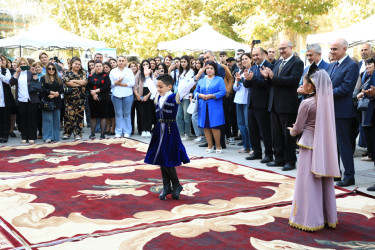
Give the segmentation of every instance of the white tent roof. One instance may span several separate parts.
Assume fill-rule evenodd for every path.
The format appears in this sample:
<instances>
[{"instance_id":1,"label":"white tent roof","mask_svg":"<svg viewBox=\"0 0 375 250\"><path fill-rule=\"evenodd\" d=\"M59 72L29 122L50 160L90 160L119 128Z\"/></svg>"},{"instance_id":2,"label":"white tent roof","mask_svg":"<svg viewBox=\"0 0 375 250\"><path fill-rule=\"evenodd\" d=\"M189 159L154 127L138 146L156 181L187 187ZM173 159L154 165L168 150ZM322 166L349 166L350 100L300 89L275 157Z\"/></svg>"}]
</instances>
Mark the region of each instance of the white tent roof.
<instances>
[{"instance_id":1,"label":"white tent roof","mask_svg":"<svg viewBox=\"0 0 375 250\"><path fill-rule=\"evenodd\" d=\"M191 33L176 40L158 43L158 50L181 51L185 51L189 50L198 51L209 50L214 51L243 49L249 52L250 48L248 45L237 42L219 33L213 29L210 25L206 23L198 29Z\"/></svg>"},{"instance_id":2,"label":"white tent roof","mask_svg":"<svg viewBox=\"0 0 375 250\"><path fill-rule=\"evenodd\" d=\"M307 44L319 43L322 44L328 44L332 42L338 38L343 38L347 40L350 46L354 46L362 43L369 42L375 43L375 29L371 28L375 25L375 15L372 16L353 25L346 28L341 29L331 32L318 34L308 35L307 38Z\"/></svg>"},{"instance_id":3,"label":"white tent roof","mask_svg":"<svg viewBox=\"0 0 375 250\"><path fill-rule=\"evenodd\" d=\"M88 39L83 37L78 36L61 28L61 27L54 23L50 21L46 21L41 24L30 29L15 36L3 39L0 39L0 47L13 48L19 47L40 49L45 48L104 48L106 43Z\"/></svg>"}]
</instances>

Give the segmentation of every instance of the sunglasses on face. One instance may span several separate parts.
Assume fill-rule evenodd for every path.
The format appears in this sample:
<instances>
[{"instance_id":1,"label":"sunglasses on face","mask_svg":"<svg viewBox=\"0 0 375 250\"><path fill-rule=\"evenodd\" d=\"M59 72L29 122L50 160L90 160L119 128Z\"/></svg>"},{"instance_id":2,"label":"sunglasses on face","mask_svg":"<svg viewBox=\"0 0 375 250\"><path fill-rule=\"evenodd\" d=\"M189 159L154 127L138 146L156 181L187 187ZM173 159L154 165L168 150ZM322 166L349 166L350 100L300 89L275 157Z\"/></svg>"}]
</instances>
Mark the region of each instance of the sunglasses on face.
<instances>
[{"instance_id":1,"label":"sunglasses on face","mask_svg":"<svg viewBox=\"0 0 375 250\"><path fill-rule=\"evenodd\" d=\"M55 70L55 68L50 68L52 67L48 68L46 69L48 70Z\"/></svg>"}]
</instances>

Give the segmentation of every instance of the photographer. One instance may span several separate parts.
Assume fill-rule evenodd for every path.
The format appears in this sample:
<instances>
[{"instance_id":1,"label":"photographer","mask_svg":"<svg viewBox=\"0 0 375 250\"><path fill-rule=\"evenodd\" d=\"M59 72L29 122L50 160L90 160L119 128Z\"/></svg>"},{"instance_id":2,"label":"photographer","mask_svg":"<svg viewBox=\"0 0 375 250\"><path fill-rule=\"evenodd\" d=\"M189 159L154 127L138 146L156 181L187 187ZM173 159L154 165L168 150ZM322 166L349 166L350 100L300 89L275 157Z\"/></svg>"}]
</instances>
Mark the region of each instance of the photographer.
<instances>
[{"instance_id":1,"label":"photographer","mask_svg":"<svg viewBox=\"0 0 375 250\"><path fill-rule=\"evenodd\" d=\"M34 68L30 68L27 60L20 56L17 60L17 68L16 72L10 80L10 84L16 86L16 103L18 103L19 126L21 133L22 140L21 143L26 143L27 141L31 144L34 144L37 134L37 114L38 106L40 101L38 92L30 92L30 88L31 82L39 82L38 77L36 73Z\"/></svg>"}]
</instances>

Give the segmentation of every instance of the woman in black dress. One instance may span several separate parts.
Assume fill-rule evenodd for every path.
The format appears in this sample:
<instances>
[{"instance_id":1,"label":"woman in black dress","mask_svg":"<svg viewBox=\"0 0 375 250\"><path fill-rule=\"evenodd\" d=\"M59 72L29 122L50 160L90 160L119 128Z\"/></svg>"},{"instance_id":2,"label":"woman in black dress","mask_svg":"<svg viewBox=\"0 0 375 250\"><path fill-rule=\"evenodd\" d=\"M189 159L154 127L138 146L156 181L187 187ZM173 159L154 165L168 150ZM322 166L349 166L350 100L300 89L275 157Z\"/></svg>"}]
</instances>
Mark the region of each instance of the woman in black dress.
<instances>
[{"instance_id":1,"label":"woman in black dress","mask_svg":"<svg viewBox=\"0 0 375 250\"><path fill-rule=\"evenodd\" d=\"M111 85L111 82L108 74L103 71L103 65L101 62L97 61L94 68L95 72L88 77L88 82L87 87L90 94L88 100L90 109L91 123L94 126L91 126L91 132L90 139L95 139L95 128L94 124L96 124L98 118L100 120L101 134L100 139L105 139L105 132L106 120L108 117L108 106L110 98L109 94Z\"/></svg>"}]
</instances>

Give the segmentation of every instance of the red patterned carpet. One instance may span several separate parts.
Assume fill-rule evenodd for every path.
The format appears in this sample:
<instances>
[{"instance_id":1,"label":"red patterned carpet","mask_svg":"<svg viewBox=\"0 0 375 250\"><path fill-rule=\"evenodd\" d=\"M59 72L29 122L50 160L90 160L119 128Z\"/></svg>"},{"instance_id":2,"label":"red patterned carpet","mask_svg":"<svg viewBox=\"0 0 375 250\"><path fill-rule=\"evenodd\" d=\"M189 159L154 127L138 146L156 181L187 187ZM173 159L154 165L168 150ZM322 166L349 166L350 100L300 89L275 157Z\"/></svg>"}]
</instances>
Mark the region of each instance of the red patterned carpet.
<instances>
[{"instance_id":1,"label":"red patterned carpet","mask_svg":"<svg viewBox=\"0 0 375 250\"><path fill-rule=\"evenodd\" d=\"M0 148L0 249L95 249L169 249L173 248L186 249L196 248L213 249L313 249L317 248L334 249L375 249L375 198L365 195L348 193L343 189L337 189L337 205L339 213L339 226L335 229L326 229L313 233L304 232L287 226L293 192L294 178L267 171L259 170L229 162L212 158L193 158L190 164L179 167L177 171L184 189L179 200L160 201L157 196L162 186L159 167L142 163L148 145L132 140L124 139L108 139L82 142L73 142Z\"/></svg>"}]
</instances>

